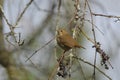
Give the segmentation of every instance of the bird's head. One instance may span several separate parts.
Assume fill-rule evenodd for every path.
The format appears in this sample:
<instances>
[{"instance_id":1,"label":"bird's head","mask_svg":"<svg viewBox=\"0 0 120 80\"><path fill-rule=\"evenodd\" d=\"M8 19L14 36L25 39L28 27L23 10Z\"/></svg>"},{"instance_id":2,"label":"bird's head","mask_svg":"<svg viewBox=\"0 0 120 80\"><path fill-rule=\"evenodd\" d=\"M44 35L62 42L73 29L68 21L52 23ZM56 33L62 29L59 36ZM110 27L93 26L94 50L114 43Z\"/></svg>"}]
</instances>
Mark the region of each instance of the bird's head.
<instances>
[{"instance_id":1,"label":"bird's head","mask_svg":"<svg viewBox=\"0 0 120 80\"><path fill-rule=\"evenodd\" d=\"M66 30L64 29L58 29L57 32L58 35L61 36L67 34L68 34Z\"/></svg>"}]
</instances>

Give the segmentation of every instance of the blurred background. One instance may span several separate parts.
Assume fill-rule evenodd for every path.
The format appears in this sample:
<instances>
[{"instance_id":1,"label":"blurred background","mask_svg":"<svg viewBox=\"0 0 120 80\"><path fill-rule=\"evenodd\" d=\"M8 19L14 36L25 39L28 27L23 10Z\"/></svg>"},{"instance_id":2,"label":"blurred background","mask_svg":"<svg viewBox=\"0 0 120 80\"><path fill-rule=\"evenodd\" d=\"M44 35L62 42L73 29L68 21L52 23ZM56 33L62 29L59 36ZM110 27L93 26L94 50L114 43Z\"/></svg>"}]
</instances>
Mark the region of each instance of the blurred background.
<instances>
[{"instance_id":1,"label":"blurred background","mask_svg":"<svg viewBox=\"0 0 120 80\"><path fill-rule=\"evenodd\" d=\"M120 33L119 29L120 23L120 11L119 7L120 7L119 3L120 1L116 0L106 0L108 1L100 0L96 0L98 1L92 0L0 0L0 80L120 80L120 66L119 62L120 56L120 38L119 33ZM74 37L76 37L80 44L86 48L86 50L80 49L76 49L77 56L86 61L77 60L78 61L74 60L69 71L66 71L72 76L67 75L67 79L57 75L57 59L63 51L57 44L55 39L56 35L56 29L63 27ZM95 45L90 41L93 40L94 42L94 35L92 29L92 23L94 27L96 41L101 44L101 49L110 57L109 61L115 69L112 69L108 62L107 64L109 68L107 71L104 66L105 65L101 66L100 61L101 63L101 57L99 53L97 53L96 65L100 70L96 70L95 77L96 75L96 79L92 79L93 74L94 70L94 66L88 64L94 64L95 59L95 48L91 47ZM85 34L81 33L76 26L81 26L81 28ZM27 62L26 60L34 53L35 53ZM86 34L90 39L90 40L85 37ZM72 52L67 52L68 54ZM89 63L84 62L87 61Z\"/></svg>"}]
</instances>

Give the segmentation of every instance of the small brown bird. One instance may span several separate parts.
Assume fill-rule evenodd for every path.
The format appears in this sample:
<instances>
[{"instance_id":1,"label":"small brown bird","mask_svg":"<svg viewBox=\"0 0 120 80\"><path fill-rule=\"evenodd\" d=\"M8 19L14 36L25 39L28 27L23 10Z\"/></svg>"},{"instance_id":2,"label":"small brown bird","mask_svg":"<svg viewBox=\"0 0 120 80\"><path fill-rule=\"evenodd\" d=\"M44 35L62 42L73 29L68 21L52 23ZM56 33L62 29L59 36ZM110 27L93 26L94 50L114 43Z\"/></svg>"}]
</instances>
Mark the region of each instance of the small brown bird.
<instances>
[{"instance_id":1,"label":"small brown bird","mask_svg":"<svg viewBox=\"0 0 120 80\"><path fill-rule=\"evenodd\" d=\"M57 32L57 42L60 47L64 50L65 50L65 52L71 49L72 48L77 48L75 47L80 48L86 49L84 47L80 46L76 40L72 38L72 36L64 29L59 29Z\"/></svg>"}]
</instances>

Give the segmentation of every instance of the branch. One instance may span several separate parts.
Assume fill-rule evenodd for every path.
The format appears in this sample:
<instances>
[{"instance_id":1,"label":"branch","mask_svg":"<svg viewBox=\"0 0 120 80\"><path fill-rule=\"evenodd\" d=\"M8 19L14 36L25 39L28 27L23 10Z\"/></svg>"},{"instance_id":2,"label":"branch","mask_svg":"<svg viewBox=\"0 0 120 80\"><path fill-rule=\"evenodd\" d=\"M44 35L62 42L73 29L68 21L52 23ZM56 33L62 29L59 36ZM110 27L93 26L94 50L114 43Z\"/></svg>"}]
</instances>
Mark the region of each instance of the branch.
<instances>
[{"instance_id":1,"label":"branch","mask_svg":"<svg viewBox=\"0 0 120 80\"><path fill-rule=\"evenodd\" d=\"M23 15L28 8L32 3L34 0L29 0L31 1L27 4L26 5L26 6L22 12L21 13L16 22L14 27L16 27L21 19Z\"/></svg>"},{"instance_id":2,"label":"branch","mask_svg":"<svg viewBox=\"0 0 120 80\"><path fill-rule=\"evenodd\" d=\"M120 18L120 16L109 15L101 14L93 13L92 11L92 15L96 16L100 16L110 18Z\"/></svg>"},{"instance_id":3,"label":"branch","mask_svg":"<svg viewBox=\"0 0 120 80\"><path fill-rule=\"evenodd\" d=\"M38 49L33 52L35 53L31 53L33 54L29 57L27 59L25 62L26 62L35 54L40 50L46 46L51 42L53 41L55 37L49 41L41 47Z\"/></svg>"},{"instance_id":4,"label":"branch","mask_svg":"<svg viewBox=\"0 0 120 80\"><path fill-rule=\"evenodd\" d=\"M97 67L89 62L77 57L73 56L73 58L77 59L93 67L94 67L101 73L105 76L110 80L112 80L110 77Z\"/></svg>"}]
</instances>

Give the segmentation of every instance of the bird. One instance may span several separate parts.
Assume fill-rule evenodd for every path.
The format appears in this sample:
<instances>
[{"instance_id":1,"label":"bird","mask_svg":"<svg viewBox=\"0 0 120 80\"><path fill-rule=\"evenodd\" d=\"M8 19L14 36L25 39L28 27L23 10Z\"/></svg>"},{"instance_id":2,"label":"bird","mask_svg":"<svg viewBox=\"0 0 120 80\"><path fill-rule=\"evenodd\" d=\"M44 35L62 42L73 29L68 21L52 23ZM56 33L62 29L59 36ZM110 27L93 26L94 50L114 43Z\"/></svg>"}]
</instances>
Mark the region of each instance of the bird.
<instances>
[{"instance_id":1,"label":"bird","mask_svg":"<svg viewBox=\"0 0 120 80\"><path fill-rule=\"evenodd\" d=\"M68 33L65 29L61 28L62 29L58 29L57 32L57 36L56 40L57 38L57 43L65 52L68 51L73 48L81 48L85 49L83 46L79 45L77 41Z\"/></svg>"}]
</instances>

